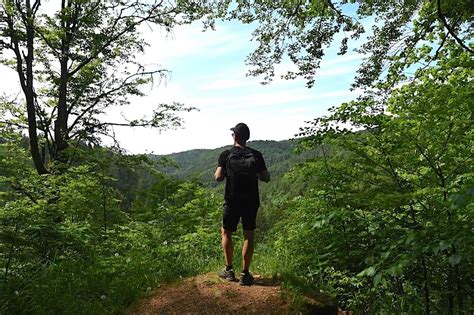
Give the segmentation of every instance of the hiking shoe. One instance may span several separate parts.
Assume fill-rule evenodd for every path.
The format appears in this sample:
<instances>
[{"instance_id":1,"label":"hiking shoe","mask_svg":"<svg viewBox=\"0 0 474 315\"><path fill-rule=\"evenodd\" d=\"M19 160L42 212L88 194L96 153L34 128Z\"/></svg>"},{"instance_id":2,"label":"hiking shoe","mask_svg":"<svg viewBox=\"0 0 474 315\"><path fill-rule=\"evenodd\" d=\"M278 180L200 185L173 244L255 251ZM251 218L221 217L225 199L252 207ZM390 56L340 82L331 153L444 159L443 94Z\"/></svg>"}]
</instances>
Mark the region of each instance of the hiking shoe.
<instances>
[{"instance_id":1,"label":"hiking shoe","mask_svg":"<svg viewBox=\"0 0 474 315\"><path fill-rule=\"evenodd\" d=\"M233 269L228 270L224 267L218 274L220 278L222 278L230 281L234 281L236 280L234 271L233 270Z\"/></svg>"},{"instance_id":2,"label":"hiking shoe","mask_svg":"<svg viewBox=\"0 0 474 315\"><path fill-rule=\"evenodd\" d=\"M249 286L254 284L254 277L248 272L242 272L240 275L240 280L239 284L242 285L247 285Z\"/></svg>"}]
</instances>

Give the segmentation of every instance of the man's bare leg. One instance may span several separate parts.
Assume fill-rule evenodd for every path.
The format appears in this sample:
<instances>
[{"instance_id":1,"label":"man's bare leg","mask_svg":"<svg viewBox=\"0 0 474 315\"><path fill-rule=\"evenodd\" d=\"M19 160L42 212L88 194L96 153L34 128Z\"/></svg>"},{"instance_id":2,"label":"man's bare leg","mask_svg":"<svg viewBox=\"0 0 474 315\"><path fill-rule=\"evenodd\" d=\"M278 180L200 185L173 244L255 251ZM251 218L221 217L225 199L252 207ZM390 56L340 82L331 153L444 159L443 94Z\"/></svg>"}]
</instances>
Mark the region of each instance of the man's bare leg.
<instances>
[{"instance_id":1,"label":"man's bare leg","mask_svg":"<svg viewBox=\"0 0 474 315\"><path fill-rule=\"evenodd\" d=\"M224 251L224 255L225 261L226 266L232 266L233 260L233 250L232 237L231 239L232 232L226 230L222 227L221 226L222 246Z\"/></svg>"},{"instance_id":2,"label":"man's bare leg","mask_svg":"<svg viewBox=\"0 0 474 315\"><path fill-rule=\"evenodd\" d=\"M243 230L244 240L242 251L243 263L243 269L244 271L248 271L250 266L253 255L254 249L254 231L252 230Z\"/></svg>"}]
</instances>

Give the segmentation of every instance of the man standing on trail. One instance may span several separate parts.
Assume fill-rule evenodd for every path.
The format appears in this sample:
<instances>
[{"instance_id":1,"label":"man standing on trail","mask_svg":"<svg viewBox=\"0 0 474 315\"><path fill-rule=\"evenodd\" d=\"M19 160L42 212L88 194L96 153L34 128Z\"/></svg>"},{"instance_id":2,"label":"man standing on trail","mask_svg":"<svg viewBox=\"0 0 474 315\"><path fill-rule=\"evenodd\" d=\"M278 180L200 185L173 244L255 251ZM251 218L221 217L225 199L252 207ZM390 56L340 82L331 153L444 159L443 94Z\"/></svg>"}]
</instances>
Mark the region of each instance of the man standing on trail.
<instances>
[{"instance_id":1,"label":"man standing on trail","mask_svg":"<svg viewBox=\"0 0 474 315\"><path fill-rule=\"evenodd\" d=\"M233 148L225 151L220 154L218 161L218 165L214 176L216 181L220 182L226 179L223 213L223 218L221 230L222 244L226 266L219 274L219 276L228 280L232 281L236 280L232 265L233 261L233 254L232 233L236 231L240 219L242 222L244 241L242 251L243 267L240 279L240 285L252 285L254 280L253 276L249 273L249 268L252 258L254 250L254 231L256 227L256 216L260 203L258 185L258 179L267 182L270 180L270 175L266 167L262 154L258 151L250 148L245 145L250 136L250 132L248 126L243 123L239 123L233 128L231 128L234 142Z\"/></svg>"}]
</instances>

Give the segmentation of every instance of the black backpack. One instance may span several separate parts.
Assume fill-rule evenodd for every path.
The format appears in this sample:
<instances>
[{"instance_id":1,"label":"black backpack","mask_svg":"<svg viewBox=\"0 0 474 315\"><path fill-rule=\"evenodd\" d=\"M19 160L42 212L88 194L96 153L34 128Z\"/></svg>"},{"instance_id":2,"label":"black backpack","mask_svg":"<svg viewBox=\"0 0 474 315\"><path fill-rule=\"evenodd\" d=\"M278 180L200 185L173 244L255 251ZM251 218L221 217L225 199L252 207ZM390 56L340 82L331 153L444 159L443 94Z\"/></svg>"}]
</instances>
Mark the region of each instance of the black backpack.
<instances>
[{"instance_id":1,"label":"black backpack","mask_svg":"<svg viewBox=\"0 0 474 315\"><path fill-rule=\"evenodd\" d=\"M252 151L246 147L241 149L235 149L231 150L226 163L227 185L231 185L229 191L233 199L251 199L257 192L255 187L257 184L257 165L255 157Z\"/></svg>"}]
</instances>

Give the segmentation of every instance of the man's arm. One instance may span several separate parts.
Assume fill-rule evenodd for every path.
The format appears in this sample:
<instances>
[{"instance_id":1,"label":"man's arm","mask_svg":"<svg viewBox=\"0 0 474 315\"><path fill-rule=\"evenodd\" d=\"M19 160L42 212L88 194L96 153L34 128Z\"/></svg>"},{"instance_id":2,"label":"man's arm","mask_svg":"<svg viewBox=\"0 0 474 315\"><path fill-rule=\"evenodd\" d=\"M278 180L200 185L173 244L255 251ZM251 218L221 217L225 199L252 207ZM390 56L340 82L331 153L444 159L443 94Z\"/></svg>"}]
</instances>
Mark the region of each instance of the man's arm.
<instances>
[{"instance_id":1,"label":"man's arm","mask_svg":"<svg viewBox=\"0 0 474 315\"><path fill-rule=\"evenodd\" d=\"M217 182L220 182L224 180L225 178L223 170L223 167L219 166L218 166L215 172L214 177Z\"/></svg>"},{"instance_id":2,"label":"man's arm","mask_svg":"<svg viewBox=\"0 0 474 315\"><path fill-rule=\"evenodd\" d=\"M258 172L257 175L260 180L264 182L269 182L270 180L270 174L267 169L265 161L262 154L258 151L256 151L257 171Z\"/></svg>"},{"instance_id":3,"label":"man's arm","mask_svg":"<svg viewBox=\"0 0 474 315\"><path fill-rule=\"evenodd\" d=\"M268 182L270 181L270 174L267 169L266 169L262 170L262 171L258 173L258 176L261 181Z\"/></svg>"},{"instance_id":4,"label":"man's arm","mask_svg":"<svg viewBox=\"0 0 474 315\"><path fill-rule=\"evenodd\" d=\"M218 182L220 182L224 180L225 178L225 166L226 160L229 154L229 151L227 150L223 152L219 155L217 168L214 175L214 179Z\"/></svg>"}]
</instances>

